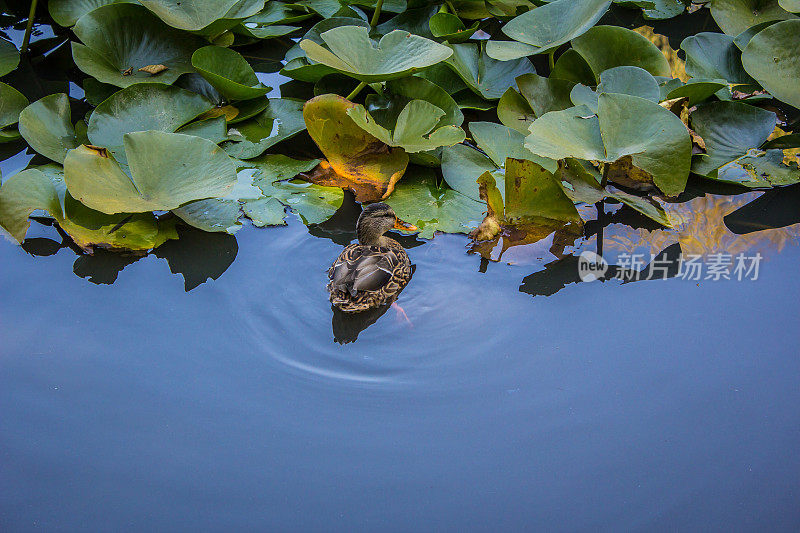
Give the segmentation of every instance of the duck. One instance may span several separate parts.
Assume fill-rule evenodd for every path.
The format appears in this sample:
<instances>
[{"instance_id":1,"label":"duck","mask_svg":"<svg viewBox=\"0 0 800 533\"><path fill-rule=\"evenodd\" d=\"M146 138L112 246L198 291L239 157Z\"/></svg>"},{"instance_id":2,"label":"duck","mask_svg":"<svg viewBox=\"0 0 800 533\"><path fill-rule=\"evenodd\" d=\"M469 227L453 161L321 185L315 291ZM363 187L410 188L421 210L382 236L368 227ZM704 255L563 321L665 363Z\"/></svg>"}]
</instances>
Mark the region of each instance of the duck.
<instances>
[{"instance_id":1,"label":"duck","mask_svg":"<svg viewBox=\"0 0 800 533\"><path fill-rule=\"evenodd\" d=\"M394 303L398 295L410 280L413 272L410 260L403 246L396 240L384 234L393 228L408 231L416 231L417 227L399 219L392 208L387 203L379 202L365 206L358 218L356 225L357 243L347 245L328 270L329 283L327 287L332 305L345 313L360 313Z\"/></svg>"}]
</instances>

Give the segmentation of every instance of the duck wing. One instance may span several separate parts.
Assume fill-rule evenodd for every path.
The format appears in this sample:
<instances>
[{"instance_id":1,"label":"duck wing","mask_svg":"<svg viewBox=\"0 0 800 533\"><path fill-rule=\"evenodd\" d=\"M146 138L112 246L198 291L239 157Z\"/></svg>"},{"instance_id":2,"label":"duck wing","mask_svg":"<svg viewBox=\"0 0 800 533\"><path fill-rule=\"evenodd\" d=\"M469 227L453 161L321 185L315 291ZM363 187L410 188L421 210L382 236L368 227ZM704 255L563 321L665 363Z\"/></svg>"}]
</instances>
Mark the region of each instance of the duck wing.
<instances>
[{"instance_id":1,"label":"duck wing","mask_svg":"<svg viewBox=\"0 0 800 533\"><path fill-rule=\"evenodd\" d=\"M401 262L399 255L395 250L385 247L353 244L347 247L337 259L329 270L329 277L333 289L347 292L354 296L360 291L375 291L386 285L392 278L394 270Z\"/></svg>"}]
</instances>

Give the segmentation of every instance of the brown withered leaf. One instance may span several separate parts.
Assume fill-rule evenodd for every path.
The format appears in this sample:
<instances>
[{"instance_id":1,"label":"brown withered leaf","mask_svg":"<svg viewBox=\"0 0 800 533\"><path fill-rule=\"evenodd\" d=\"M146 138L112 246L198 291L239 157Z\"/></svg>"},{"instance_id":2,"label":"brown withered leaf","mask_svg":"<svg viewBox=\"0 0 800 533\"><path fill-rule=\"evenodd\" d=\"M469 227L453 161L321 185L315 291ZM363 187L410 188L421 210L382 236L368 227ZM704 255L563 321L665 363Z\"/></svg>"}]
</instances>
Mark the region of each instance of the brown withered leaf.
<instances>
[{"instance_id":1,"label":"brown withered leaf","mask_svg":"<svg viewBox=\"0 0 800 533\"><path fill-rule=\"evenodd\" d=\"M607 166L607 175L608 181L639 191L646 192L657 191L652 175L641 169L633 165L632 156L625 156Z\"/></svg>"},{"instance_id":2,"label":"brown withered leaf","mask_svg":"<svg viewBox=\"0 0 800 533\"><path fill-rule=\"evenodd\" d=\"M85 146L89 149L93 151L99 156L104 158L108 158L108 153L106 148L104 147L94 145L90 144L87 144L83 146Z\"/></svg>"},{"instance_id":3,"label":"brown withered leaf","mask_svg":"<svg viewBox=\"0 0 800 533\"><path fill-rule=\"evenodd\" d=\"M165 65L159 64L152 64L154 65L149 65L139 68L138 71L148 73L154 76L168 69Z\"/></svg>"},{"instance_id":4,"label":"brown withered leaf","mask_svg":"<svg viewBox=\"0 0 800 533\"><path fill-rule=\"evenodd\" d=\"M133 67L130 67L121 72L123 76L128 76L132 75L133 71Z\"/></svg>"},{"instance_id":5,"label":"brown withered leaf","mask_svg":"<svg viewBox=\"0 0 800 533\"><path fill-rule=\"evenodd\" d=\"M307 101L302 112L309 134L328 160L320 164L307 178L318 185L333 186L352 190L359 202L376 201L388 197L394 189L395 185L405 172L409 159L405 151L401 148L390 147L362 129L347 115L347 110L356 106L338 95L324 94Z\"/></svg>"}]
</instances>

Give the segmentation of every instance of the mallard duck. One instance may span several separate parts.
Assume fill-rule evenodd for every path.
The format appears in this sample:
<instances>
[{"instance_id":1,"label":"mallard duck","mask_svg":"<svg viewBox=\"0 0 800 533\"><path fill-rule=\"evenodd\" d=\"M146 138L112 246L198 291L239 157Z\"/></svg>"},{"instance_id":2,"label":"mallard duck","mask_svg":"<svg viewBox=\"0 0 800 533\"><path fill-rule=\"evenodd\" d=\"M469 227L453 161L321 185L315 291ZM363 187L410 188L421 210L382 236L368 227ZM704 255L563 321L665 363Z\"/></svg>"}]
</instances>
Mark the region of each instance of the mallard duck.
<instances>
[{"instance_id":1,"label":"mallard duck","mask_svg":"<svg viewBox=\"0 0 800 533\"><path fill-rule=\"evenodd\" d=\"M328 271L329 282L327 286L332 304L344 312L355 313L370 310L393 302L412 276L412 266L408 256L400 243L384 234L391 229L400 229L414 231L417 227L399 220L390 206L384 203L375 203L365 207L357 220L356 229L358 241L345 247Z\"/></svg>"}]
</instances>

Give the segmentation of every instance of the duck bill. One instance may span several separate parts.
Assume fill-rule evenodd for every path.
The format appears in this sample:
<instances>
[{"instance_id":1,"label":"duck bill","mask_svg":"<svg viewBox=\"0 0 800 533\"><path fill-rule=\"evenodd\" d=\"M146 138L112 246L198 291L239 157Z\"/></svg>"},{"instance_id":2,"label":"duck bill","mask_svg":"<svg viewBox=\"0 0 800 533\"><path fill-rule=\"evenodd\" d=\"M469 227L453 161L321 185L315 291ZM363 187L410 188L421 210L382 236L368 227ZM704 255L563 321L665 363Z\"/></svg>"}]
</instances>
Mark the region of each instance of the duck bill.
<instances>
[{"instance_id":1,"label":"duck bill","mask_svg":"<svg viewBox=\"0 0 800 533\"><path fill-rule=\"evenodd\" d=\"M418 231L417 227L398 218L395 218L395 223L393 228L398 230L411 232Z\"/></svg>"}]
</instances>

